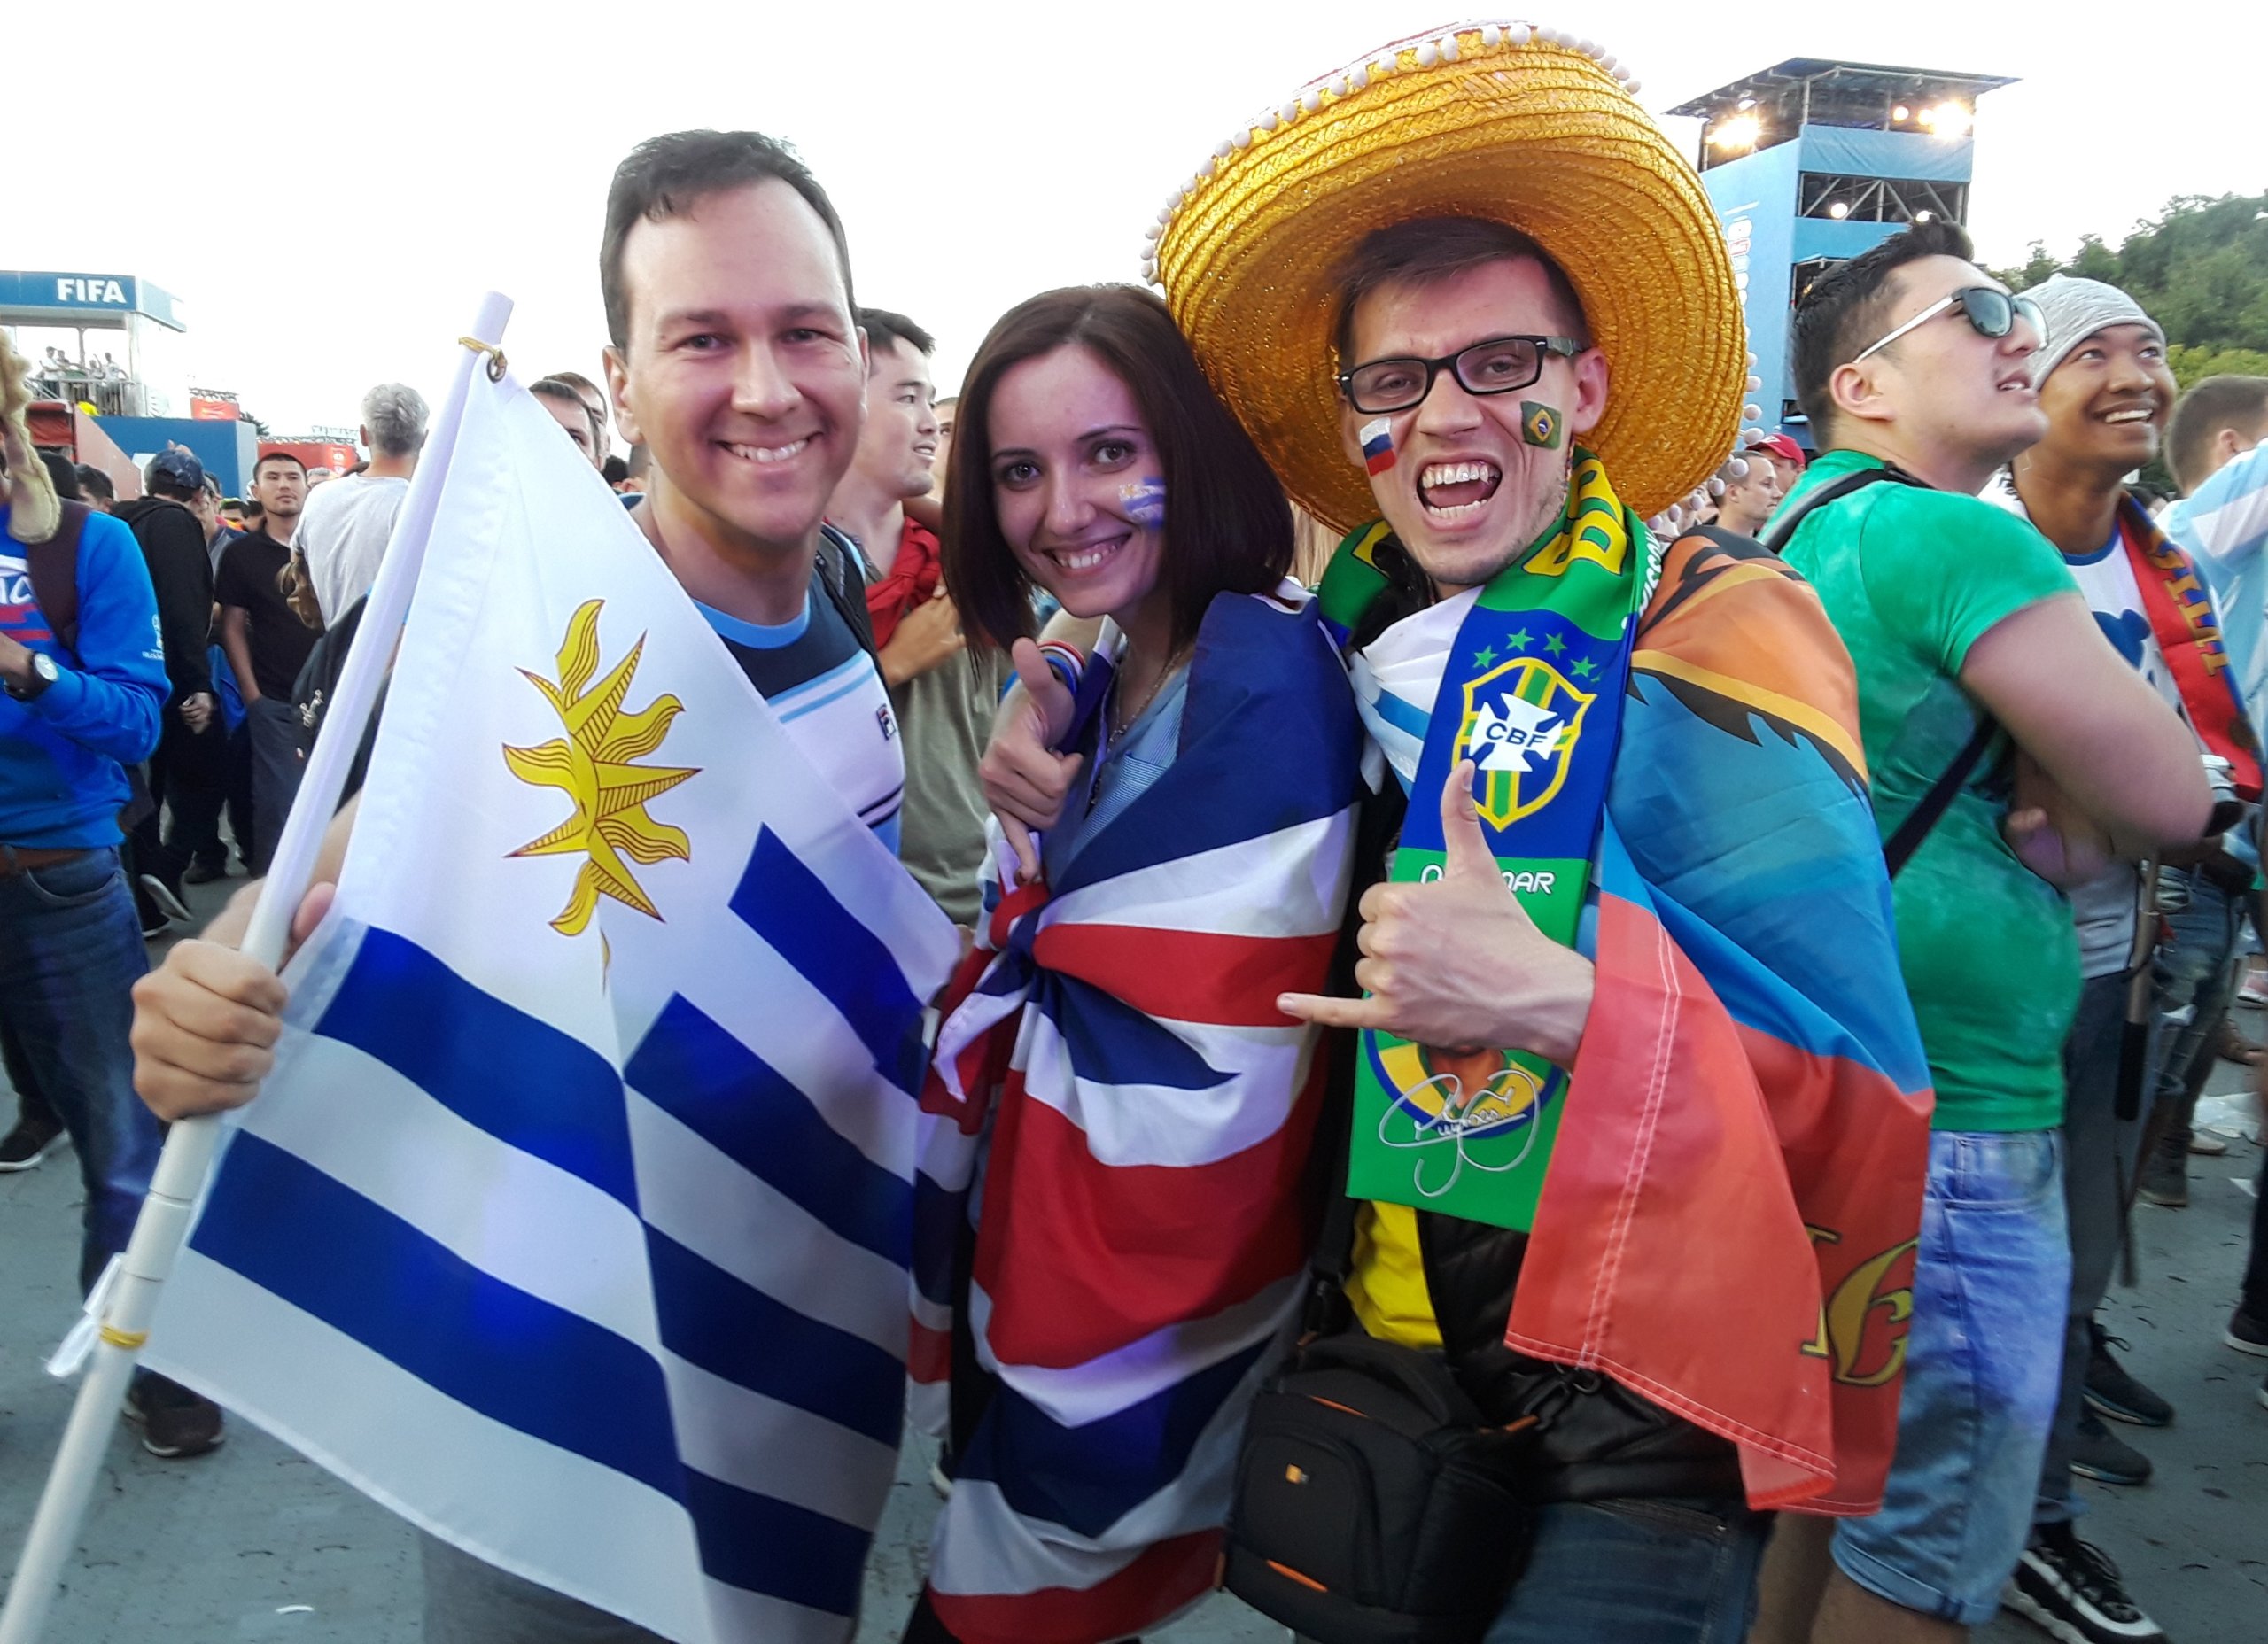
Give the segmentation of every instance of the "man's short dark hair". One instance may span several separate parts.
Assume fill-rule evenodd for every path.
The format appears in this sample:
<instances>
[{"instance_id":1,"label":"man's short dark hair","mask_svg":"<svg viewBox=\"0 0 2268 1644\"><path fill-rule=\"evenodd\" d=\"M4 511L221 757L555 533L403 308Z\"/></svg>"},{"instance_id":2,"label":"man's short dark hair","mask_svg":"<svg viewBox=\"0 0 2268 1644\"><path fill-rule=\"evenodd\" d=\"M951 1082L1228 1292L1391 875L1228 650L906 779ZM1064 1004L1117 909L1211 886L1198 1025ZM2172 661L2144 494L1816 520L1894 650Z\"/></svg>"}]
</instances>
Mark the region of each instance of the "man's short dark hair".
<instances>
[{"instance_id":1,"label":"man's short dark hair","mask_svg":"<svg viewBox=\"0 0 2268 1644\"><path fill-rule=\"evenodd\" d=\"M75 470L83 495L89 497L97 497L105 501L115 500L115 485L107 472L91 464L80 463Z\"/></svg>"},{"instance_id":2,"label":"man's short dark hair","mask_svg":"<svg viewBox=\"0 0 2268 1644\"><path fill-rule=\"evenodd\" d=\"M596 383L580 373L571 370L563 370L546 374L546 379L567 384L586 397L594 398L604 403L605 394Z\"/></svg>"},{"instance_id":3,"label":"man's short dark hair","mask_svg":"<svg viewBox=\"0 0 2268 1644\"><path fill-rule=\"evenodd\" d=\"M563 375L555 375L540 379L530 385L529 391L532 394L553 399L562 403L571 404L583 414L589 429L594 450L602 450L606 435L599 415L569 378Z\"/></svg>"},{"instance_id":4,"label":"man's short dark hair","mask_svg":"<svg viewBox=\"0 0 2268 1644\"><path fill-rule=\"evenodd\" d=\"M623 251L632 229L641 221L660 221L690 211L700 200L720 192L776 179L792 188L819 216L835 244L848 309L857 312L847 240L841 221L827 195L802 160L787 145L757 132L701 129L659 136L639 144L618 166L609 191L600 258L602 291L610 340L617 349L626 347L629 306L622 278Z\"/></svg>"},{"instance_id":5,"label":"man's short dark hair","mask_svg":"<svg viewBox=\"0 0 2268 1644\"><path fill-rule=\"evenodd\" d=\"M866 331L870 353L904 343L926 358L934 354L936 342L933 335L903 314L875 308L865 308L858 310L858 323Z\"/></svg>"},{"instance_id":6,"label":"man's short dark hair","mask_svg":"<svg viewBox=\"0 0 2268 1644\"><path fill-rule=\"evenodd\" d=\"M1898 293L1891 277L1900 266L1938 255L1973 262L1974 247L1964 228L1941 219L1913 225L1853 258L1826 269L1799 297L1794 317L1793 372L1797 396L1820 450L1831 446L1834 409L1829 384L1834 372L1892 328Z\"/></svg>"},{"instance_id":7,"label":"man's short dark hair","mask_svg":"<svg viewBox=\"0 0 2268 1644\"><path fill-rule=\"evenodd\" d=\"M2203 456L2206 446L2224 429L2239 429L2249 437L2259 437L2268 423L2268 376L2219 375L2202 379L2178 400L2170 422L2166 445L2167 465L2185 495L2207 478Z\"/></svg>"},{"instance_id":8,"label":"man's short dark hair","mask_svg":"<svg viewBox=\"0 0 2268 1644\"><path fill-rule=\"evenodd\" d=\"M39 458L49 474L58 499L64 500L82 500L83 497L76 469L66 456L58 452L42 446L38 451Z\"/></svg>"},{"instance_id":9,"label":"man's short dark hair","mask_svg":"<svg viewBox=\"0 0 2268 1644\"><path fill-rule=\"evenodd\" d=\"M261 468L268 463L279 461L289 462L298 467L303 477L307 470L307 463L295 454L288 451L277 450L261 454L254 465L253 475L256 481Z\"/></svg>"},{"instance_id":10,"label":"man's short dark hair","mask_svg":"<svg viewBox=\"0 0 2268 1644\"><path fill-rule=\"evenodd\" d=\"M610 485L617 485L630 477L630 471L626 461L619 455L610 454L604 457L602 467L602 477Z\"/></svg>"},{"instance_id":11,"label":"man's short dark hair","mask_svg":"<svg viewBox=\"0 0 2268 1644\"><path fill-rule=\"evenodd\" d=\"M1332 273L1338 298L1333 346L1343 366L1350 363L1355 312L1362 298L1380 287L1396 284L1431 285L1495 261L1533 260L1543 271L1560 314L1558 322L1586 348L1591 345L1590 328L1580 298L1561 266L1532 237L1505 224L1480 218L1444 217L1416 220L1372 232L1357 244Z\"/></svg>"}]
</instances>

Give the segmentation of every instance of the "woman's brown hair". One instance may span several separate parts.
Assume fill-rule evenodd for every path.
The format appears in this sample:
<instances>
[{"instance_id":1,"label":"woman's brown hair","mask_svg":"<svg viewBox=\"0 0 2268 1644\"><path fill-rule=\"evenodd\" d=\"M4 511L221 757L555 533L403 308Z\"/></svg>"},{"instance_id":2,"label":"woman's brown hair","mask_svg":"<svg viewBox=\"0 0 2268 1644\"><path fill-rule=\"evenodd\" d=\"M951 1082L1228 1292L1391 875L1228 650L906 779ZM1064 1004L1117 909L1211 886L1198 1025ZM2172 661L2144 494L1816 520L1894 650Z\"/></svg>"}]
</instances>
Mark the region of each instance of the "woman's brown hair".
<instances>
[{"instance_id":1,"label":"woman's brown hair","mask_svg":"<svg viewBox=\"0 0 2268 1644\"><path fill-rule=\"evenodd\" d=\"M1106 284L1048 291L1019 304L997 322L976 354L960 394L944 503L943 574L968 632L999 648L1032 633L1032 584L1000 532L995 504L989 407L1003 376L1014 366L1072 345L1090 350L1131 391L1157 449L1168 510L1161 576L1170 591L1173 644L1192 640L1210 601L1221 592L1257 593L1274 588L1291 566L1293 543L1291 510L1285 493L1256 447L1213 392L1161 299L1132 285Z\"/></svg>"}]
</instances>

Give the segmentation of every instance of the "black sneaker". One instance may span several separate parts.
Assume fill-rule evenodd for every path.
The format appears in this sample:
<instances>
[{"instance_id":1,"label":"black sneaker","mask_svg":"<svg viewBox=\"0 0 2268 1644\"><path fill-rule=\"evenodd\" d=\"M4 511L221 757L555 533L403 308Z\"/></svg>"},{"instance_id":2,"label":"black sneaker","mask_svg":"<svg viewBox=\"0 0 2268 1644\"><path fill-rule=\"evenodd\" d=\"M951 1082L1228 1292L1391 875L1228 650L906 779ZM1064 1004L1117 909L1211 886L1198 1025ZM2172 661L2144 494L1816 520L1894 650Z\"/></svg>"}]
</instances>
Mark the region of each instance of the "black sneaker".
<instances>
[{"instance_id":1,"label":"black sneaker","mask_svg":"<svg viewBox=\"0 0 2268 1644\"><path fill-rule=\"evenodd\" d=\"M2144 1427L2165 1427L2172 1423L2176 1412L2171 1403L2132 1376L2109 1350L2113 1345L2124 1347L2129 1345L2121 1338L2109 1337L2099 1322L2089 1321L2093 1342L2085 1377L2084 1399L2087 1407L2105 1418Z\"/></svg>"},{"instance_id":2,"label":"black sneaker","mask_svg":"<svg viewBox=\"0 0 2268 1644\"><path fill-rule=\"evenodd\" d=\"M164 1459L189 1459L214 1450L225 1438L222 1413L216 1404L167 1379L149 1372L139 1372L130 1385L122 1412L128 1421L144 1426L143 1446L151 1454Z\"/></svg>"},{"instance_id":3,"label":"black sneaker","mask_svg":"<svg viewBox=\"0 0 2268 1644\"><path fill-rule=\"evenodd\" d=\"M196 886L223 880L229 873L225 860L218 864L203 861L193 861L184 871L182 877L183 884Z\"/></svg>"},{"instance_id":4,"label":"black sneaker","mask_svg":"<svg viewBox=\"0 0 2268 1644\"><path fill-rule=\"evenodd\" d=\"M2137 1486L2148 1483L2154 1470L2150 1459L2109 1431L2091 1409L2081 1411L2070 1462L2071 1470L2083 1477L2112 1485Z\"/></svg>"},{"instance_id":5,"label":"black sneaker","mask_svg":"<svg viewBox=\"0 0 2268 1644\"><path fill-rule=\"evenodd\" d=\"M12 1173L33 1169L51 1153L68 1144L68 1136L58 1121L24 1117L0 1141L0 1173Z\"/></svg>"},{"instance_id":6,"label":"black sneaker","mask_svg":"<svg viewBox=\"0 0 2268 1644\"><path fill-rule=\"evenodd\" d=\"M2255 1356L2268 1357L2268 1320L2263 1320L2241 1307L2233 1313L2223 1338L2225 1344L2240 1351Z\"/></svg>"},{"instance_id":7,"label":"black sneaker","mask_svg":"<svg viewBox=\"0 0 2268 1644\"><path fill-rule=\"evenodd\" d=\"M2166 1638L2162 1629L2136 1606L2126 1593L2114 1563L2098 1548L2078 1539L2069 1524L2039 1526L2004 1591L2002 1604L2068 1644L2138 1644Z\"/></svg>"}]
</instances>

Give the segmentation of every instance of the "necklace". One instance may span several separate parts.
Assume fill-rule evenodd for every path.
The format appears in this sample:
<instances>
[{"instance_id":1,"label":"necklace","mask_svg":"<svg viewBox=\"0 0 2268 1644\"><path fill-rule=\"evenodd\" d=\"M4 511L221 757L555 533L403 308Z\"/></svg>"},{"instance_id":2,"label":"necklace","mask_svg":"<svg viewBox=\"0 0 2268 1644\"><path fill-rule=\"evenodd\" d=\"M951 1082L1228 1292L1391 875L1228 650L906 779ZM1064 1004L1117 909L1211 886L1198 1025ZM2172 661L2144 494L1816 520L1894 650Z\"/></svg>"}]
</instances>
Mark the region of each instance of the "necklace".
<instances>
[{"instance_id":1,"label":"necklace","mask_svg":"<svg viewBox=\"0 0 2268 1644\"><path fill-rule=\"evenodd\" d=\"M1149 707L1175 671L1186 648L1177 647L1169 654L1160 670L1137 703L1129 706L1123 700L1120 686L1123 675L1115 675L1111 682L1109 708L1107 722L1111 741L1115 742L1122 739L1129 729Z\"/></svg>"}]
</instances>

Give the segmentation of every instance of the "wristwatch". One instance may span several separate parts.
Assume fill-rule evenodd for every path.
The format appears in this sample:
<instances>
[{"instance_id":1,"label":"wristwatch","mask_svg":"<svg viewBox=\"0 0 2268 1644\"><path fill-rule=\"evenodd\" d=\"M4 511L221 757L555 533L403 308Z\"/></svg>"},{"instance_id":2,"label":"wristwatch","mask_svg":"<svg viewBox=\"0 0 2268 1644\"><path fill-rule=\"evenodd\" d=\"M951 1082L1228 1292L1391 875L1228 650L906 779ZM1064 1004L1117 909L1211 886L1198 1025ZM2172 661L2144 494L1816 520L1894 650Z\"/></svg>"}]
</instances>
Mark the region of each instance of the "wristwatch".
<instances>
[{"instance_id":1,"label":"wristwatch","mask_svg":"<svg viewBox=\"0 0 2268 1644\"><path fill-rule=\"evenodd\" d=\"M4 688L9 695L19 701L28 702L39 696L60 679L61 670L53 656L42 652L32 652L28 665L32 678L27 683L20 685L12 680L6 681Z\"/></svg>"}]
</instances>

